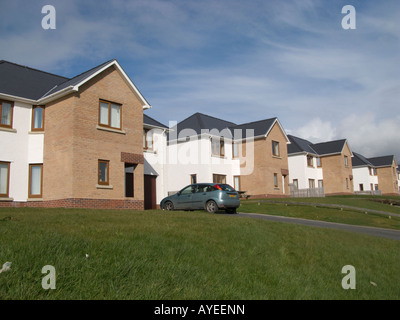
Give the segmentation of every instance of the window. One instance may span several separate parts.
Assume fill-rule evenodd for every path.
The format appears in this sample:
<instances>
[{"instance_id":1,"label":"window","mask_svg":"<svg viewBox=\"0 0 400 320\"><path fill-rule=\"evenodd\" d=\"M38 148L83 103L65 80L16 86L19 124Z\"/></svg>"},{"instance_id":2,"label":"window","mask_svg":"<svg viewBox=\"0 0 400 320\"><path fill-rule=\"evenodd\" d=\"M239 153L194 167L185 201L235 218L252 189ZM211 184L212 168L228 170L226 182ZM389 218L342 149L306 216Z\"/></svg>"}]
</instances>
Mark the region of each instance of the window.
<instances>
[{"instance_id":1,"label":"window","mask_svg":"<svg viewBox=\"0 0 400 320\"><path fill-rule=\"evenodd\" d=\"M32 111L32 131L43 131L44 129L44 107L42 106L33 106Z\"/></svg>"},{"instance_id":2,"label":"window","mask_svg":"<svg viewBox=\"0 0 400 320\"><path fill-rule=\"evenodd\" d=\"M109 161L107 160L99 160L98 163L98 184L101 185L109 185Z\"/></svg>"},{"instance_id":3,"label":"window","mask_svg":"<svg viewBox=\"0 0 400 320\"><path fill-rule=\"evenodd\" d=\"M318 188L321 189L323 188L323 180L318 180Z\"/></svg>"},{"instance_id":4,"label":"window","mask_svg":"<svg viewBox=\"0 0 400 320\"><path fill-rule=\"evenodd\" d=\"M146 150L153 149L153 135L152 131L148 129L144 129L143 132L143 148Z\"/></svg>"},{"instance_id":5,"label":"window","mask_svg":"<svg viewBox=\"0 0 400 320\"><path fill-rule=\"evenodd\" d=\"M360 191L364 191L364 187L363 184L359 184L359 189Z\"/></svg>"},{"instance_id":6,"label":"window","mask_svg":"<svg viewBox=\"0 0 400 320\"><path fill-rule=\"evenodd\" d=\"M374 189L373 183L371 183L370 186L370 190L373 191Z\"/></svg>"},{"instance_id":7,"label":"window","mask_svg":"<svg viewBox=\"0 0 400 320\"><path fill-rule=\"evenodd\" d=\"M5 198L3 197L8 198L9 196L9 181L10 163L8 162L0 162L0 197Z\"/></svg>"},{"instance_id":8,"label":"window","mask_svg":"<svg viewBox=\"0 0 400 320\"><path fill-rule=\"evenodd\" d=\"M240 183L240 176L234 176L234 188L236 191L240 191L241 190Z\"/></svg>"},{"instance_id":9,"label":"window","mask_svg":"<svg viewBox=\"0 0 400 320\"><path fill-rule=\"evenodd\" d=\"M314 167L313 162L313 156L308 155L307 158L307 163L308 167Z\"/></svg>"},{"instance_id":10,"label":"window","mask_svg":"<svg viewBox=\"0 0 400 320\"><path fill-rule=\"evenodd\" d=\"M377 169L375 168L373 168L373 175L376 176L377 174Z\"/></svg>"},{"instance_id":11,"label":"window","mask_svg":"<svg viewBox=\"0 0 400 320\"><path fill-rule=\"evenodd\" d=\"M224 157L225 153L224 138L214 137L211 140L212 150L212 154L213 156L217 156Z\"/></svg>"},{"instance_id":12,"label":"window","mask_svg":"<svg viewBox=\"0 0 400 320\"><path fill-rule=\"evenodd\" d=\"M275 141L272 141L272 152L273 156L280 156L279 147L279 142Z\"/></svg>"},{"instance_id":13,"label":"window","mask_svg":"<svg viewBox=\"0 0 400 320\"><path fill-rule=\"evenodd\" d=\"M375 184L375 190L379 190L379 188L378 184Z\"/></svg>"},{"instance_id":14,"label":"window","mask_svg":"<svg viewBox=\"0 0 400 320\"><path fill-rule=\"evenodd\" d=\"M349 189L349 181L347 177L346 180L346 188Z\"/></svg>"},{"instance_id":15,"label":"window","mask_svg":"<svg viewBox=\"0 0 400 320\"><path fill-rule=\"evenodd\" d=\"M117 129L121 129L121 120L122 116L121 111L121 105L105 101L100 101L99 114L99 125L102 126Z\"/></svg>"},{"instance_id":16,"label":"window","mask_svg":"<svg viewBox=\"0 0 400 320\"><path fill-rule=\"evenodd\" d=\"M197 182L197 175L196 174L192 174L190 175L191 183L192 184L196 184Z\"/></svg>"},{"instance_id":17,"label":"window","mask_svg":"<svg viewBox=\"0 0 400 320\"><path fill-rule=\"evenodd\" d=\"M370 167L368 167L369 171L369 175L373 175L372 168Z\"/></svg>"},{"instance_id":18,"label":"window","mask_svg":"<svg viewBox=\"0 0 400 320\"><path fill-rule=\"evenodd\" d=\"M234 159L239 157L239 155L238 144L236 142L232 142L232 158Z\"/></svg>"},{"instance_id":19,"label":"window","mask_svg":"<svg viewBox=\"0 0 400 320\"><path fill-rule=\"evenodd\" d=\"M322 165L321 158L317 157L316 159L317 163L317 167L322 167Z\"/></svg>"},{"instance_id":20,"label":"window","mask_svg":"<svg viewBox=\"0 0 400 320\"><path fill-rule=\"evenodd\" d=\"M1 100L0 101L0 127L11 128L12 128L13 116L13 110L14 106L12 102Z\"/></svg>"},{"instance_id":21,"label":"window","mask_svg":"<svg viewBox=\"0 0 400 320\"><path fill-rule=\"evenodd\" d=\"M296 189L298 189L298 179L293 179L293 184Z\"/></svg>"},{"instance_id":22,"label":"window","mask_svg":"<svg viewBox=\"0 0 400 320\"><path fill-rule=\"evenodd\" d=\"M213 183L219 183L226 184L226 175L213 174Z\"/></svg>"},{"instance_id":23,"label":"window","mask_svg":"<svg viewBox=\"0 0 400 320\"><path fill-rule=\"evenodd\" d=\"M309 187L310 189L314 189L315 187L315 180L313 179L309 179Z\"/></svg>"},{"instance_id":24,"label":"window","mask_svg":"<svg viewBox=\"0 0 400 320\"><path fill-rule=\"evenodd\" d=\"M348 161L348 156L344 156L344 163L347 168L349 164Z\"/></svg>"},{"instance_id":25,"label":"window","mask_svg":"<svg viewBox=\"0 0 400 320\"><path fill-rule=\"evenodd\" d=\"M274 173L274 187L277 188L278 188L278 174L276 173Z\"/></svg>"},{"instance_id":26,"label":"window","mask_svg":"<svg viewBox=\"0 0 400 320\"><path fill-rule=\"evenodd\" d=\"M42 185L43 169L43 165L41 164L30 164L29 167L29 198L41 198L42 196Z\"/></svg>"}]
</instances>

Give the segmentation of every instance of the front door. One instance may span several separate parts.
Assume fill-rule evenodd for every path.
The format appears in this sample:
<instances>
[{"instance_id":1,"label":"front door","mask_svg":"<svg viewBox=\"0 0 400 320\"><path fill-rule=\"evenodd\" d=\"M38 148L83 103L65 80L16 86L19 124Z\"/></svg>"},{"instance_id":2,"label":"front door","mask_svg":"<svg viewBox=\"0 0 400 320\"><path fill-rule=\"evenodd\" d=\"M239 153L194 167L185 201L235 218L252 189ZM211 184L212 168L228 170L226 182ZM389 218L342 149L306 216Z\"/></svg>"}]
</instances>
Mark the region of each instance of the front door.
<instances>
[{"instance_id":1,"label":"front door","mask_svg":"<svg viewBox=\"0 0 400 320\"><path fill-rule=\"evenodd\" d=\"M149 175L144 175L144 204L145 210L154 209L158 208L157 207L156 200L156 180L157 176Z\"/></svg>"}]
</instances>

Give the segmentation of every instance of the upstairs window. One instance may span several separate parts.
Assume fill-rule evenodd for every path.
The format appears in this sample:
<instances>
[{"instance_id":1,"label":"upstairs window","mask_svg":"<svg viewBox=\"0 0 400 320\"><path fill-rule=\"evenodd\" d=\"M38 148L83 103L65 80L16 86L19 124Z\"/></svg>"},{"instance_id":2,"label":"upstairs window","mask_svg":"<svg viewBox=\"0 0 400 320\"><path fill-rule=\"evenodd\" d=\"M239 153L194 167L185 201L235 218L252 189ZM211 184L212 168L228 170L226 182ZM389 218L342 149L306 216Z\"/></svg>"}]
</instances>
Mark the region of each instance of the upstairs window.
<instances>
[{"instance_id":1,"label":"upstairs window","mask_svg":"<svg viewBox=\"0 0 400 320\"><path fill-rule=\"evenodd\" d=\"M121 129L121 120L122 116L121 109L122 105L114 103L101 100L100 99L99 110L99 125L102 126L114 129Z\"/></svg>"},{"instance_id":2,"label":"upstairs window","mask_svg":"<svg viewBox=\"0 0 400 320\"><path fill-rule=\"evenodd\" d=\"M224 139L222 138L217 137L213 137L211 141L212 147L212 154L213 156L217 156L224 157L225 155L225 150Z\"/></svg>"},{"instance_id":3,"label":"upstairs window","mask_svg":"<svg viewBox=\"0 0 400 320\"><path fill-rule=\"evenodd\" d=\"M321 158L317 157L316 159L317 163L317 167L322 167L322 165Z\"/></svg>"},{"instance_id":4,"label":"upstairs window","mask_svg":"<svg viewBox=\"0 0 400 320\"><path fill-rule=\"evenodd\" d=\"M144 129L143 132L143 148L146 150L153 149L153 136L152 131L148 129Z\"/></svg>"},{"instance_id":5,"label":"upstairs window","mask_svg":"<svg viewBox=\"0 0 400 320\"><path fill-rule=\"evenodd\" d=\"M344 161L345 167L348 167L349 165L348 160L348 156L344 156Z\"/></svg>"},{"instance_id":6,"label":"upstairs window","mask_svg":"<svg viewBox=\"0 0 400 320\"><path fill-rule=\"evenodd\" d=\"M44 107L42 106L33 106L32 111L32 131L43 131L44 129Z\"/></svg>"},{"instance_id":7,"label":"upstairs window","mask_svg":"<svg viewBox=\"0 0 400 320\"><path fill-rule=\"evenodd\" d=\"M279 147L279 142L275 141L272 141L272 152L273 156L277 156L278 157L280 156Z\"/></svg>"},{"instance_id":8,"label":"upstairs window","mask_svg":"<svg viewBox=\"0 0 400 320\"><path fill-rule=\"evenodd\" d=\"M13 110L14 106L12 102L1 100L0 101L0 127L11 128L12 128L13 116Z\"/></svg>"},{"instance_id":9,"label":"upstairs window","mask_svg":"<svg viewBox=\"0 0 400 320\"><path fill-rule=\"evenodd\" d=\"M307 158L307 163L308 167L314 167L313 164L313 156L308 155Z\"/></svg>"},{"instance_id":10,"label":"upstairs window","mask_svg":"<svg viewBox=\"0 0 400 320\"><path fill-rule=\"evenodd\" d=\"M235 159L239 157L239 155L238 144L236 142L232 142L232 158Z\"/></svg>"}]
</instances>

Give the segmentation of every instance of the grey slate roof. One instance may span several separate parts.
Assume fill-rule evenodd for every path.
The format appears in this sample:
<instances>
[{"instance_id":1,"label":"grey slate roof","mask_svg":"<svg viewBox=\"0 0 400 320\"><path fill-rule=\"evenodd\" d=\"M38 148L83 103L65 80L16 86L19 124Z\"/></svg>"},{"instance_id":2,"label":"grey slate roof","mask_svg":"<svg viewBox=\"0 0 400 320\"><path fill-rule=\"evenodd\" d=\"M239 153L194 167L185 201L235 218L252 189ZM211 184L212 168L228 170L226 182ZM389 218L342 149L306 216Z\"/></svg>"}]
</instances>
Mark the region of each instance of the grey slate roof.
<instances>
[{"instance_id":1,"label":"grey slate roof","mask_svg":"<svg viewBox=\"0 0 400 320\"><path fill-rule=\"evenodd\" d=\"M152 118L147 115L143 114L143 124L146 125L150 125L148 126L163 128L167 129L169 128L156 120Z\"/></svg>"},{"instance_id":2,"label":"grey slate roof","mask_svg":"<svg viewBox=\"0 0 400 320\"><path fill-rule=\"evenodd\" d=\"M341 153L346 142L346 139L340 139L342 140L337 140L325 142L314 144L312 144L312 148L320 155L325 155L330 154Z\"/></svg>"},{"instance_id":3,"label":"grey slate roof","mask_svg":"<svg viewBox=\"0 0 400 320\"><path fill-rule=\"evenodd\" d=\"M51 90L47 92L41 97L45 97L55 93L66 88L70 86L74 86L78 84L95 73L108 64L116 59L112 59L98 66L91 69L63 82L58 84L57 86L50 89Z\"/></svg>"},{"instance_id":4,"label":"grey slate roof","mask_svg":"<svg viewBox=\"0 0 400 320\"><path fill-rule=\"evenodd\" d=\"M309 141L292 135L288 135L288 137L291 143L288 146L288 153L291 154L305 152L313 154L317 154L317 153L312 147L313 144Z\"/></svg>"},{"instance_id":5,"label":"grey slate roof","mask_svg":"<svg viewBox=\"0 0 400 320\"><path fill-rule=\"evenodd\" d=\"M184 133L185 137L195 135L193 134L199 135L208 130L210 134L218 136L223 136L226 138L230 138L239 139L248 137L246 130L249 129L254 131L254 135L250 137L255 137L265 135L271 128L277 119L278 118L272 118L238 125L234 123L200 113L195 113L195 114L178 123L175 127L171 128L171 133L168 138L168 140L173 140L180 137L180 133L182 133L184 129L191 129Z\"/></svg>"},{"instance_id":6,"label":"grey slate roof","mask_svg":"<svg viewBox=\"0 0 400 320\"><path fill-rule=\"evenodd\" d=\"M366 158L362 155L358 153L354 152L353 153L354 157L352 159L352 166L354 167L369 166L373 167L374 165Z\"/></svg>"},{"instance_id":7,"label":"grey slate roof","mask_svg":"<svg viewBox=\"0 0 400 320\"><path fill-rule=\"evenodd\" d=\"M247 137L246 131L247 129L254 130L254 134L253 137L256 137L264 135L268 132L277 119L277 117L273 118L242 124L229 127L232 133L236 138L235 131L237 130L241 130L241 137L245 138L246 137Z\"/></svg>"},{"instance_id":8,"label":"grey slate roof","mask_svg":"<svg viewBox=\"0 0 400 320\"><path fill-rule=\"evenodd\" d=\"M303 152L309 153L321 156L331 154L341 153L346 142L346 139L337 140L319 143L314 144L309 141L292 135L288 135L289 140L292 143L288 145L288 155Z\"/></svg>"},{"instance_id":9,"label":"grey slate roof","mask_svg":"<svg viewBox=\"0 0 400 320\"><path fill-rule=\"evenodd\" d=\"M38 100L45 94L55 86L60 84L68 80L68 78L52 74L31 68L6 61L2 60L0 62L0 93L33 100Z\"/></svg>"},{"instance_id":10,"label":"grey slate roof","mask_svg":"<svg viewBox=\"0 0 400 320\"><path fill-rule=\"evenodd\" d=\"M169 135L168 139L171 140L177 137L186 129L190 129L191 132L185 132L185 136L190 136L190 133L194 133L199 136L205 129L210 131L214 129L215 133L217 133L216 131L222 132L223 130L236 125L234 123L216 118L211 116L200 113L196 113L191 116L178 123L175 127L171 128L174 133ZM224 133L227 133L226 129Z\"/></svg>"},{"instance_id":11,"label":"grey slate roof","mask_svg":"<svg viewBox=\"0 0 400 320\"><path fill-rule=\"evenodd\" d=\"M368 159L374 166L379 167L390 166L392 165L394 160L394 156L392 155L387 155L389 156L384 156L369 158Z\"/></svg>"}]
</instances>

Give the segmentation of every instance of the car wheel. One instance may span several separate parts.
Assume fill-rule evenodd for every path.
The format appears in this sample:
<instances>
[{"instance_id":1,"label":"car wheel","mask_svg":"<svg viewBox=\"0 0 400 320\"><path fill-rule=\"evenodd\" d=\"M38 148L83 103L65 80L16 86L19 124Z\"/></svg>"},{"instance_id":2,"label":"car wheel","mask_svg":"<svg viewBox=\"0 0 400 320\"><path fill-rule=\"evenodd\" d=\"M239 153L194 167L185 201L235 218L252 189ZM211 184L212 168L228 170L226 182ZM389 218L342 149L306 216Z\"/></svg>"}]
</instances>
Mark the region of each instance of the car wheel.
<instances>
[{"instance_id":1,"label":"car wheel","mask_svg":"<svg viewBox=\"0 0 400 320\"><path fill-rule=\"evenodd\" d=\"M168 211L170 211L174 210L174 206L172 202L171 201L167 201L164 205L164 209Z\"/></svg>"},{"instance_id":2,"label":"car wheel","mask_svg":"<svg viewBox=\"0 0 400 320\"><path fill-rule=\"evenodd\" d=\"M218 211L218 207L216 203L214 202L216 201L210 200L206 203L206 211L210 213L216 213Z\"/></svg>"}]
</instances>

